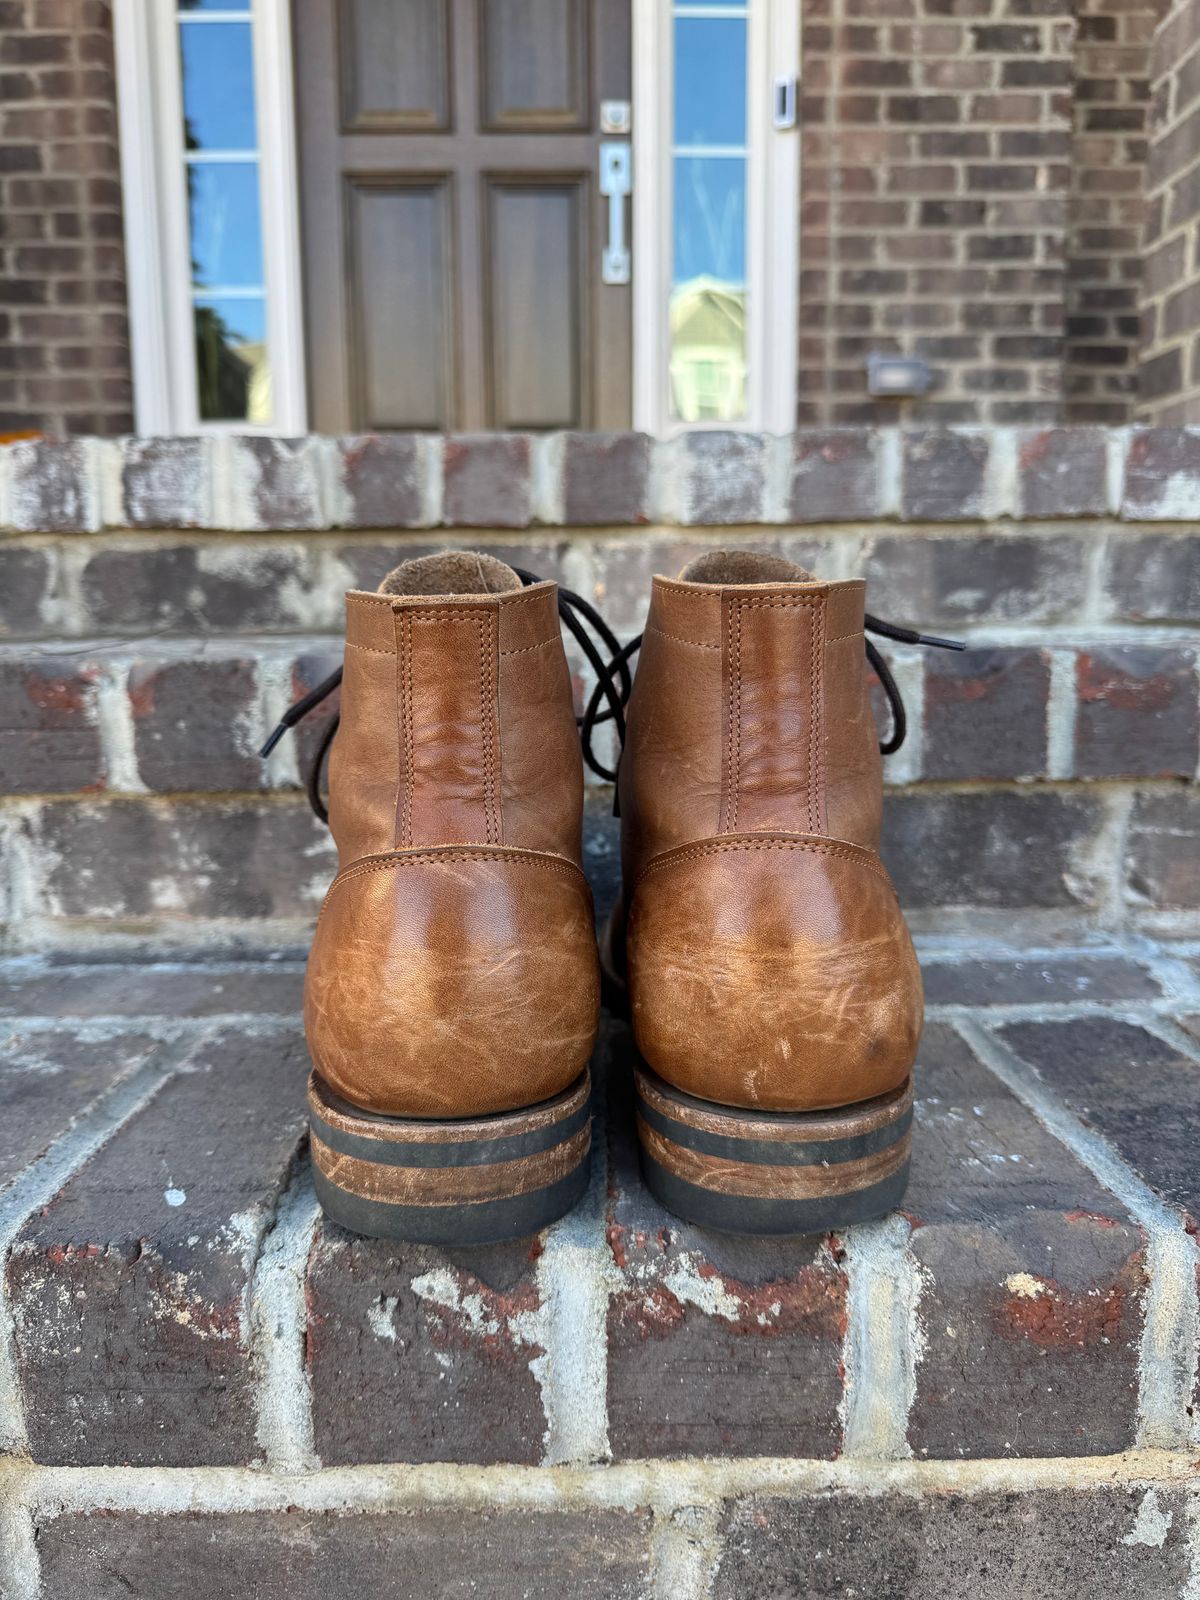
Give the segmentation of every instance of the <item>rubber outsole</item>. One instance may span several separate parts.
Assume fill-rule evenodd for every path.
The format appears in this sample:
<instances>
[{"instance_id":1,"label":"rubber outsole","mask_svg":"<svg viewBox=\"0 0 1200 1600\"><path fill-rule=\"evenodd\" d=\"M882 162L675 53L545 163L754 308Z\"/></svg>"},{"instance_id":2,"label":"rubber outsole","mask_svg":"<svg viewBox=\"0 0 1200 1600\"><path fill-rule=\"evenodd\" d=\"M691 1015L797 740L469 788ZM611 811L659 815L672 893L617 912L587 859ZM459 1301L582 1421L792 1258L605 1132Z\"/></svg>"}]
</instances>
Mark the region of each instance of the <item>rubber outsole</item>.
<instances>
[{"instance_id":1,"label":"rubber outsole","mask_svg":"<svg viewBox=\"0 0 1200 1600\"><path fill-rule=\"evenodd\" d=\"M449 1246L494 1243L536 1232L568 1211L587 1189L591 1138L590 1078L586 1070L567 1091L541 1104L487 1117L442 1120L393 1117L363 1111L338 1096L314 1072L309 1082L310 1129L317 1194L328 1217L351 1231L369 1236Z\"/></svg>"},{"instance_id":2,"label":"rubber outsole","mask_svg":"<svg viewBox=\"0 0 1200 1600\"><path fill-rule=\"evenodd\" d=\"M710 1103L672 1087L641 1063L635 1070L637 1120L644 1178L649 1189L670 1212L698 1225L733 1233L786 1235L829 1231L881 1216L898 1206L907 1185L911 1146L912 1080L888 1094L860 1104L830 1110L790 1113L753 1110Z\"/></svg>"}]
</instances>

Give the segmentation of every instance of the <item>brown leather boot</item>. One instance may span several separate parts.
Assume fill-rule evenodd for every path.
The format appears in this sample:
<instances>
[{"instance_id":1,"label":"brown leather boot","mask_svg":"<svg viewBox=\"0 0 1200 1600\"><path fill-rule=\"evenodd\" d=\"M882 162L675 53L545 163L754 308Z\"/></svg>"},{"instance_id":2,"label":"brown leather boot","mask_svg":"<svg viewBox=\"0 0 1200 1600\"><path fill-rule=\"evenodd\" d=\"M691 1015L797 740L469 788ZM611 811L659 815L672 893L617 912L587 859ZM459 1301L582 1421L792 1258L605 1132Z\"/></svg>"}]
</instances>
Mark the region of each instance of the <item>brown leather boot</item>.
<instances>
[{"instance_id":1,"label":"brown leather boot","mask_svg":"<svg viewBox=\"0 0 1200 1600\"><path fill-rule=\"evenodd\" d=\"M339 852L339 871L324 901L306 973L305 1024L314 1069L308 1094L318 1197L330 1217L359 1233L444 1244L489 1242L532 1232L567 1211L586 1187L590 1141L588 1061L596 1033L599 991L591 895L581 869L582 765L554 583L523 581L510 567L490 556L453 552L405 562L384 580L378 593L349 592L340 726L331 750L329 819ZM289 713L294 722L315 697Z\"/></svg>"},{"instance_id":2,"label":"brown leather boot","mask_svg":"<svg viewBox=\"0 0 1200 1600\"><path fill-rule=\"evenodd\" d=\"M912 1098L910 1074L922 1027L922 980L895 892L878 854L882 791L880 749L868 695L864 648L864 583L821 582L786 560L750 553L711 552L687 566L677 582L655 577L619 771L624 897L610 930L609 956L626 977L638 1051L637 1107L645 1180L668 1209L699 1224L737 1232L780 1233L820 1231L883 1214L898 1203L907 1182Z\"/></svg>"}]
</instances>

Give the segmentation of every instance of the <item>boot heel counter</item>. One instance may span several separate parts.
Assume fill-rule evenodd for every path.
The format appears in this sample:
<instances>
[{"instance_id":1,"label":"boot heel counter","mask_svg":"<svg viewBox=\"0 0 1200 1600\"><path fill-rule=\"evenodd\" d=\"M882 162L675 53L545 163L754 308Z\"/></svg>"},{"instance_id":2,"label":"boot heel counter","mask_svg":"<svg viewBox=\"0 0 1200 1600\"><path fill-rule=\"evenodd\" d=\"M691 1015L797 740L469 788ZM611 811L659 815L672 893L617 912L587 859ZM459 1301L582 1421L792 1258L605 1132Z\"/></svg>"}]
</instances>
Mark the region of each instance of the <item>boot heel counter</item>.
<instances>
[{"instance_id":1,"label":"boot heel counter","mask_svg":"<svg viewBox=\"0 0 1200 1600\"><path fill-rule=\"evenodd\" d=\"M322 910L305 979L305 1026L314 1067L327 1084L355 1106L388 1115L451 1117L501 1112L545 1100L569 1087L587 1064L596 1033L599 981L590 892L580 870L561 858L518 849L457 846L379 856L355 863L334 881Z\"/></svg>"},{"instance_id":2,"label":"boot heel counter","mask_svg":"<svg viewBox=\"0 0 1200 1600\"><path fill-rule=\"evenodd\" d=\"M906 1081L916 1053L922 1021L921 980L913 948L892 886L878 857L859 846L818 836L727 835L666 853L650 864L635 886L628 929L631 1010L639 1050L657 1074L685 1092L723 1103L790 1111L849 1104L885 1093Z\"/></svg>"}]
</instances>

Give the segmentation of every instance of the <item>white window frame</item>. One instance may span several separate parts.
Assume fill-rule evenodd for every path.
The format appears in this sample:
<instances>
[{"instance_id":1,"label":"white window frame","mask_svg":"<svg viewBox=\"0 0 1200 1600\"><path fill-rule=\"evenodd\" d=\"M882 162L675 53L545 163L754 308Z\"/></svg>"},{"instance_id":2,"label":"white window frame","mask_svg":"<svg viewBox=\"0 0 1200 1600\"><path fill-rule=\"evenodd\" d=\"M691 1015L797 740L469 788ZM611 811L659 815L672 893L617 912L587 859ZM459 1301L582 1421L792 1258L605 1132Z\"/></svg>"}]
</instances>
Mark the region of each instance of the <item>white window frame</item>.
<instances>
[{"instance_id":1,"label":"white window frame","mask_svg":"<svg viewBox=\"0 0 1200 1600\"><path fill-rule=\"evenodd\" d=\"M796 406L798 258L800 185L799 130L774 127L774 85L777 77L799 78L799 6L796 0L749 0L747 32L747 415L735 421L685 423L671 416L669 384L669 303L672 269L672 139L673 125L672 6L665 0L633 0L633 421L635 429L658 437L699 429L730 429L784 433L794 430ZM705 7L706 15L720 16L719 7Z\"/></svg>"},{"instance_id":2,"label":"white window frame","mask_svg":"<svg viewBox=\"0 0 1200 1600\"><path fill-rule=\"evenodd\" d=\"M300 268L300 224L292 61L290 0L252 0L249 16L253 30L267 346L272 396L271 423L201 420L197 392L184 153L181 79L175 0L114 0L114 16L127 274L136 427L142 435L229 433L299 435L308 429ZM202 12L207 21L247 20L247 12ZM191 19L186 27L208 25Z\"/></svg>"}]
</instances>

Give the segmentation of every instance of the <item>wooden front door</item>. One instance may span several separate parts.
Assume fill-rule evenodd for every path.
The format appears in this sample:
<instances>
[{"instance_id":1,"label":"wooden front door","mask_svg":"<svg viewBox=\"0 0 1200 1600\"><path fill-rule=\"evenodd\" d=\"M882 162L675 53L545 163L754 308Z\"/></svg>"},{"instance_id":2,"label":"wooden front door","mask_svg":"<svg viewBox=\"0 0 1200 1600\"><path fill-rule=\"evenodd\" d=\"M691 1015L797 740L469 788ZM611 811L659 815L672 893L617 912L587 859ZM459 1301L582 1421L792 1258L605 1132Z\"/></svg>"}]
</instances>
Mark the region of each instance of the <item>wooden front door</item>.
<instances>
[{"instance_id":1,"label":"wooden front door","mask_svg":"<svg viewBox=\"0 0 1200 1600\"><path fill-rule=\"evenodd\" d=\"M631 292L619 263L601 267L610 231L610 200L601 194L600 169L630 137L620 126L620 103L630 100L630 0L294 0L311 417L317 430L624 428L631 413Z\"/></svg>"}]
</instances>

